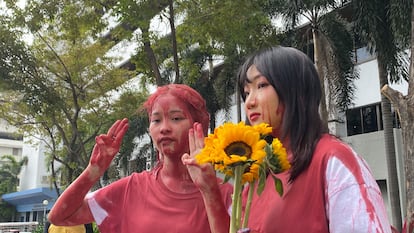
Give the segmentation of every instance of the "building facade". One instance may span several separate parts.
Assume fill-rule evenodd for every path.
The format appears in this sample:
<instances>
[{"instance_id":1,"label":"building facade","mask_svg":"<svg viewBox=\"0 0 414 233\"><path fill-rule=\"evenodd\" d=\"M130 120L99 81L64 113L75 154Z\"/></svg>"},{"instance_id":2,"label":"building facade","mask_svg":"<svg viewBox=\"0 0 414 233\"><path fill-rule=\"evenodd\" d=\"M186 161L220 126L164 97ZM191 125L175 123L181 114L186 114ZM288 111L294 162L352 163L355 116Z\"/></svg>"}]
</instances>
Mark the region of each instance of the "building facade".
<instances>
[{"instance_id":1,"label":"building facade","mask_svg":"<svg viewBox=\"0 0 414 233\"><path fill-rule=\"evenodd\" d=\"M45 146L39 138L25 137L24 139L13 142L14 147L10 148L0 144L0 151L8 151L18 150L19 152L18 161L23 157L28 157L28 163L22 167L20 174L19 184L17 192L5 194L2 195L2 201L7 202L16 207L17 213L12 221L23 222L44 222L46 215L53 205L57 197L57 191L51 187L49 180L49 172L45 161ZM1 143L4 139L0 139Z\"/></svg>"}]
</instances>

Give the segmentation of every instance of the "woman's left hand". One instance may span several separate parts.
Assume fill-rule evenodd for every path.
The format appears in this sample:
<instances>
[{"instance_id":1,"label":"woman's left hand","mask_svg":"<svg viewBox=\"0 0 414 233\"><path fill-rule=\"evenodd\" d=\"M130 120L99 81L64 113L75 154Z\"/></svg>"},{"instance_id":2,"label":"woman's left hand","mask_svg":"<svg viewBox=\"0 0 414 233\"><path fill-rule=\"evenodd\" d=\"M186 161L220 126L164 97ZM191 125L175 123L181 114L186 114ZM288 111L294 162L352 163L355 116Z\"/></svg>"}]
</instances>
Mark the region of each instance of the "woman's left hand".
<instances>
[{"instance_id":1,"label":"woman's left hand","mask_svg":"<svg viewBox=\"0 0 414 233\"><path fill-rule=\"evenodd\" d=\"M209 191L212 187L217 186L216 174L212 165L210 164L198 164L195 158L196 155L199 154L204 146L204 138L203 129L201 124L196 122L193 126L193 128L189 130L189 144L190 154L187 153L182 156L182 160L183 164L187 166L188 171L195 185L202 191Z\"/></svg>"}]
</instances>

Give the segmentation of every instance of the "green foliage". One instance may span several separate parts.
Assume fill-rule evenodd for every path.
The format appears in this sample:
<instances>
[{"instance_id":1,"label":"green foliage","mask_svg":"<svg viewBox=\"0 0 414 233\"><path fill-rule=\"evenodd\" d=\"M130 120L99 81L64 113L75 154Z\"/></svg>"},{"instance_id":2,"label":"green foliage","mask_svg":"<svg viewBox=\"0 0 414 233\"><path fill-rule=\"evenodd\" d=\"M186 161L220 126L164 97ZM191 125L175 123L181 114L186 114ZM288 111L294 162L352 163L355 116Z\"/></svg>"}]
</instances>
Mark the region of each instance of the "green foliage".
<instances>
[{"instance_id":1,"label":"green foliage","mask_svg":"<svg viewBox=\"0 0 414 233\"><path fill-rule=\"evenodd\" d=\"M326 110L322 112L323 117L327 119L327 112L338 106L339 110L346 110L352 103L355 88L352 82L359 77L359 75L353 64L353 48L354 50L352 29L349 23L337 13L343 5L340 1L328 0L287 1L281 0L272 0L265 3L262 9L273 17L281 15L284 26L289 32L286 38L290 46L309 49L309 45L313 46L319 44L316 52L312 47L310 51L305 51L308 55L315 54L314 60L318 62L317 67L319 75L323 78L321 83L324 90L324 95L327 95L328 103L322 102L321 107ZM296 27L305 24L304 27L298 28ZM292 36L293 30L296 35ZM326 87L325 82L328 84Z\"/></svg>"},{"instance_id":2,"label":"green foliage","mask_svg":"<svg viewBox=\"0 0 414 233\"><path fill-rule=\"evenodd\" d=\"M22 166L26 165L28 161L28 157L24 157L21 161L17 161L15 157L16 156L8 155L4 155L2 156L1 156L0 177L0 193L3 194L7 193L16 192L17 191L17 187L19 184L19 176Z\"/></svg>"},{"instance_id":3,"label":"green foliage","mask_svg":"<svg viewBox=\"0 0 414 233\"><path fill-rule=\"evenodd\" d=\"M354 51L353 34L351 34L351 27L349 22L335 13L330 13L321 17L319 28L326 39L327 44L329 44L330 52L326 67L327 68L329 91L329 99L336 100L333 102L340 110L344 111L353 103L355 87L354 80L359 78L359 74L354 66ZM328 107L332 109L333 105Z\"/></svg>"},{"instance_id":4,"label":"green foliage","mask_svg":"<svg viewBox=\"0 0 414 233\"><path fill-rule=\"evenodd\" d=\"M31 2L22 10L15 8L14 23L31 31L33 36L33 42L26 48L21 44L8 46L8 60L15 61L16 65L7 67L10 62L2 62L0 70L6 70L0 78L1 82L7 84L7 96L1 96L0 116L17 127L28 135L34 135L43 139L48 148L49 161L55 160L62 164L61 170L55 171L62 176L61 185L65 186L78 176L88 163L95 136L106 131L113 122L108 121L114 110L112 106L113 98L113 93L117 91L121 85L130 79L135 74L123 69L116 69L115 64L119 60L106 55L112 44L93 40L96 36L94 30L101 30L103 23L92 2L87 2L83 5L73 4L69 1L64 3L55 1L53 6L45 2L43 6L41 2ZM2 39L13 38L12 30L3 30ZM30 24L26 24L19 16L23 11ZM20 49L14 49L18 45Z\"/></svg>"},{"instance_id":5,"label":"green foliage","mask_svg":"<svg viewBox=\"0 0 414 233\"><path fill-rule=\"evenodd\" d=\"M16 211L15 207L9 204L4 202L0 202L0 222L9 222L13 219L12 218L16 212Z\"/></svg>"},{"instance_id":6,"label":"green foliage","mask_svg":"<svg viewBox=\"0 0 414 233\"><path fill-rule=\"evenodd\" d=\"M201 93L206 100L211 118L212 118L210 128L215 129L215 115L220 110L228 110L232 103L231 97L234 93L235 89L236 72L244 56L257 49L265 46L274 45L278 43L276 35L278 31L272 24L269 17L261 10L261 1L209 1L199 0L197 1L180 1L177 5L177 15L183 16L184 20L177 28L177 38L180 54L181 81L192 86Z\"/></svg>"},{"instance_id":7,"label":"green foliage","mask_svg":"<svg viewBox=\"0 0 414 233\"><path fill-rule=\"evenodd\" d=\"M17 161L15 157L11 155L1 155L0 178L0 196L7 193L16 192L19 184L19 180L18 176L20 173L22 166L27 164L28 160L25 156L21 161ZM0 200L0 222L4 222L11 221L12 217L16 211L14 206Z\"/></svg>"},{"instance_id":8,"label":"green foliage","mask_svg":"<svg viewBox=\"0 0 414 233\"><path fill-rule=\"evenodd\" d=\"M409 47L410 40L411 14L412 1L405 0L403 1L385 1L381 0L375 1L368 1L354 0L353 4L355 15L355 30L361 42L367 44L371 54L375 54L384 66L385 69L390 76L390 82L397 82L403 79L408 81L408 61L405 59L408 55L403 51Z\"/></svg>"},{"instance_id":9,"label":"green foliage","mask_svg":"<svg viewBox=\"0 0 414 233\"><path fill-rule=\"evenodd\" d=\"M44 231L44 225L42 224L41 224L37 225L37 226L33 233L43 233Z\"/></svg>"},{"instance_id":10,"label":"green foliage","mask_svg":"<svg viewBox=\"0 0 414 233\"><path fill-rule=\"evenodd\" d=\"M0 65L1 76L0 81L7 92L1 98L0 116L30 135L43 138L48 148L46 164L57 161L64 165L54 171L53 181L60 181L64 188L87 167L95 136L106 131L116 119L128 117L130 121L130 128L125 137L120 153L115 162L123 169L120 175L143 169L145 165L144 155L155 155L151 141L140 143L133 169L128 168L135 147L134 138L143 141L147 136L148 120L146 114L136 114L135 110L140 106L148 94L144 89L147 84L163 84L171 82L175 79L176 69L173 62L172 35L160 36L150 31L149 24L155 16L164 21L169 18L168 1L92 1L50 0L30 1L22 8L16 6L14 1L6 0L5 2L12 13L9 18L5 17L1 29L1 38L5 45L1 45L2 56L8 59ZM179 54L179 63L182 74L177 82L190 84L206 98L213 124L215 114L221 109L228 110L232 103L230 98L235 88L235 73L244 55L263 46L277 43L277 31L261 8L261 2L236 1L213 2L200 0L195 2L191 1L173 1L177 15L175 19L182 18L176 29ZM117 42L123 39L134 41L139 45L135 56L132 60L136 68L133 73L113 66L118 61L106 56L106 52ZM142 91L127 91L114 103L110 93L123 90L119 87L138 73ZM105 19L109 15L121 20L117 28L103 38L98 38L102 31L109 26ZM33 41L28 45L22 42L17 27L33 35ZM106 174L110 180L112 176L119 176L119 172L114 168ZM222 64L217 68L205 69L205 63L212 65ZM141 30L140 34L131 33L137 29Z\"/></svg>"},{"instance_id":11,"label":"green foliage","mask_svg":"<svg viewBox=\"0 0 414 233\"><path fill-rule=\"evenodd\" d=\"M16 29L10 28L10 21L0 16L0 77L17 77L22 76L26 73L33 72L33 66L34 60L31 56L27 49L27 47L24 43L19 37L22 33ZM2 79L0 79L0 90L4 91L14 86L8 82L6 82ZM15 78L10 78L12 83Z\"/></svg>"},{"instance_id":12,"label":"green foliage","mask_svg":"<svg viewBox=\"0 0 414 233\"><path fill-rule=\"evenodd\" d=\"M120 96L119 100L113 103L114 110L113 121L127 117L129 120L129 128L124 137L119 154L119 155L114 158L114 162L119 169L121 169L121 173L117 172L114 174L106 174L106 179L110 182L123 176L131 174L133 172L137 172L145 170L145 163L135 164L134 166L134 162L138 163L142 160L145 160L144 155L147 155L146 150L138 150L144 154L135 159L134 155L136 149L136 145L135 141L142 142L144 138L149 138L148 130L149 124L147 113L140 108L149 95L146 91L142 92L135 90L127 90ZM152 148L151 144L150 148Z\"/></svg>"}]
</instances>

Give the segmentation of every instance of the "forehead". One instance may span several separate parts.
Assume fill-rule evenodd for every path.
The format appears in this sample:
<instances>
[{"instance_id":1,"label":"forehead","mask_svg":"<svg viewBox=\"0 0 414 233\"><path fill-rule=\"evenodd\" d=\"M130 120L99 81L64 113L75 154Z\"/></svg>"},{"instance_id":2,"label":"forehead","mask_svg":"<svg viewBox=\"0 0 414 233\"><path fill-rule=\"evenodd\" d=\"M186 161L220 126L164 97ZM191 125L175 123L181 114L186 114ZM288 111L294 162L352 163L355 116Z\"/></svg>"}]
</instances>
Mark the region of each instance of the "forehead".
<instances>
[{"instance_id":1,"label":"forehead","mask_svg":"<svg viewBox=\"0 0 414 233\"><path fill-rule=\"evenodd\" d=\"M252 83L263 80L263 79L267 80L267 78L257 69L255 65L253 65L249 67L246 73L246 79L244 84L247 85L250 83Z\"/></svg>"},{"instance_id":2,"label":"forehead","mask_svg":"<svg viewBox=\"0 0 414 233\"><path fill-rule=\"evenodd\" d=\"M157 114L163 112L165 113L182 112L185 114L189 114L189 110L187 104L182 100L177 97L170 94L166 94L166 95L159 96L154 102L151 114Z\"/></svg>"}]
</instances>

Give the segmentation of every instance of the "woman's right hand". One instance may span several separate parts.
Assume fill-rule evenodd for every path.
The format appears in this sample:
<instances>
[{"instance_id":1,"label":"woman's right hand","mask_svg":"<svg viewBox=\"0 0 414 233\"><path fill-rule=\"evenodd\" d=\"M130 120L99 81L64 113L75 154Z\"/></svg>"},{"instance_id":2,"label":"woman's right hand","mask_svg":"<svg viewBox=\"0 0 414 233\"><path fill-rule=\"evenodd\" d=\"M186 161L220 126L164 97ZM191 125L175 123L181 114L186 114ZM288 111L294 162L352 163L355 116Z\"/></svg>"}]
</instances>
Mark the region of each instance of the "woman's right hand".
<instances>
[{"instance_id":1,"label":"woman's right hand","mask_svg":"<svg viewBox=\"0 0 414 233\"><path fill-rule=\"evenodd\" d=\"M124 117L124 119L116 121L111 127L106 134L102 134L96 137L96 143L92 152L90 160L91 178L99 178L107 170L111 163L114 157L119 151L122 140L125 134L128 129L128 119Z\"/></svg>"}]
</instances>

